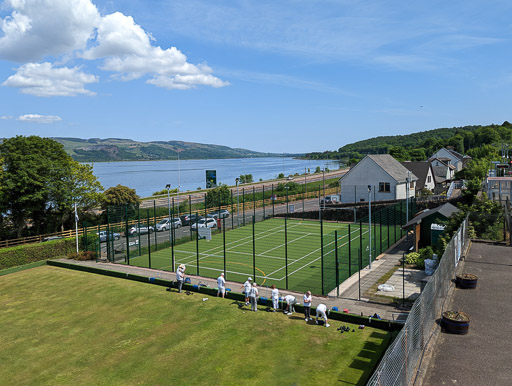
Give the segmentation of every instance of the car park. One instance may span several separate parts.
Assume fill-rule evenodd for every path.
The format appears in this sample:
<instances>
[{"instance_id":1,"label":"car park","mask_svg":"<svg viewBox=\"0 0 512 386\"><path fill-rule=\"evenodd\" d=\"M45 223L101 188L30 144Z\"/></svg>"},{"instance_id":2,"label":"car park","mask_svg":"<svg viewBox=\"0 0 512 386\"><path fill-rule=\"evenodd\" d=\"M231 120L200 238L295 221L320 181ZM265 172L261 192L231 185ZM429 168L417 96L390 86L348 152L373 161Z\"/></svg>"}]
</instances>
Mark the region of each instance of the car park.
<instances>
[{"instance_id":1,"label":"car park","mask_svg":"<svg viewBox=\"0 0 512 386\"><path fill-rule=\"evenodd\" d=\"M204 219L204 218L193 224L192 223L191 228L192 230L196 230L199 228L217 228L217 221L213 218L208 218Z\"/></svg>"},{"instance_id":2,"label":"car park","mask_svg":"<svg viewBox=\"0 0 512 386\"><path fill-rule=\"evenodd\" d=\"M112 240L119 240L121 236L120 233L118 233L110 231L111 232L105 231L101 231L96 233L98 236L100 240L100 242L104 242Z\"/></svg>"},{"instance_id":3,"label":"car park","mask_svg":"<svg viewBox=\"0 0 512 386\"><path fill-rule=\"evenodd\" d=\"M173 229L180 228L182 225L180 218L172 218L170 221L169 218L165 218L160 221L160 222L156 224L156 231L166 231L172 228Z\"/></svg>"},{"instance_id":4,"label":"car park","mask_svg":"<svg viewBox=\"0 0 512 386\"><path fill-rule=\"evenodd\" d=\"M191 214L182 215L180 218L182 225L190 225L195 223L199 220L204 218L194 213L193 213Z\"/></svg>"},{"instance_id":5,"label":"car park","mask_svg":"<svg viewBox=\"0 0 512 386\"><path fill-rule=\"evenodd\" d=\"M225 209L222 209L209 213L218 217L215 218L221 218L219 219L227 218L230 216L229 211Z\"/></svg>"},{"instance_id":6,"label":"car park","mask_svg":"<svg viewBox=\"0 0 512 386\"><path fill-rule=\"evenodd\" d=\"M129 230L129 234L132 235L141 234L145 234L154 232L154 228L152 226L140 225L139 226L135 225L136 226L132 226Z\"/></svg>"}]
</instances>

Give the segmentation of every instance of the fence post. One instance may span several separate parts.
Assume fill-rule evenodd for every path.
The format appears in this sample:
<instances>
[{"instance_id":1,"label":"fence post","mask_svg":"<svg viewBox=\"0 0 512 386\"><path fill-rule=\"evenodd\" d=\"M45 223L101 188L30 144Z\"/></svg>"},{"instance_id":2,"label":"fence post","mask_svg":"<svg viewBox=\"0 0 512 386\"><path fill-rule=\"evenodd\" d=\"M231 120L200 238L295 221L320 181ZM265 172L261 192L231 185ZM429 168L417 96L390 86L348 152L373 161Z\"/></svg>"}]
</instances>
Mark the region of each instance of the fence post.
<instances>
[{"instance_id":1,"label":"fence post","mask_svg":"<svg viewBox=\"0 0 512 386\"><path fill-rule=\"evenodd\" d=\"M125 207L125 230L126 248L127 264L130 265L130 250L129 237L128 218L128 204L126 204Z\"/></svg>"},{"instance_id":2,"label":"fence post","mask_svg":"<svg viewBox=\"0 0 512 386\"><path fill-rule=\"evenodd\" d=\"M351 224L348 224L348 255L349 273L349 277L350 277L352 273L351 270L351 264L352 266L351 257Z\"/></svg>"},{"instance_id":3,"label":"fence post","mask_svg":"<svg viewBox=\"0 0 512 386\"><path fill-rule=\"evenodd\" d=\"M253 190L252 188L253 192L252 191L253 195L253 222L255 221L256 211L256 207L255 192L255 188L253 184Z\"/></svg>"},{"instance_id":4,"label":"fence post","mask_svg":"<svg viewBox=\"0 0 512 386\"><path fill-rule=\"evenodd\" d=\"M204 216L206 220L207 217L207 195L205 192L204 197Z\"/></svg>"},{"instance_id":5,"label":"fence post","mask_svg":"<svg viewBox=\"0 0 512 386\"><path fill-rule=\"evenodd\" d=\"M339 231L335 230L335 261L336 273L335 271L336 281L337 297L339 297L339 275L338 256L338 232Z\"/></svg>"},{"instance_id":6,"label":"fence post","mask_svg":"<svg viewBox=\"0 0 512 386\"><path fill-rule=\"evenodd\" d=\"M359 237L360 243L360 253L361 257L360 258L362 263L362 257L363 247L363 243L362 245L363 239L362 224L362 220L360 220L360 233ZM360 265L362 266L362 264Z\"/></svg>"},{"instance_id":7,"label":"fence post","mask_svg":"<svg viewBox=\"0 0 512 386\"><path fill-rule=\"evenodd\" d=\"M137 236L139 241L138 246L138 256L141 256L141 244L140 225L140 204L138 204L137 209L137 218L138 216L137 223Z\"/></svg>"},{"instance_id":8,"label":"fence post","mask_svg":"<svg viewBox=\"0 0 512 386\"><path fill-rule=\"evenodd\" d=\"M380 245L379 254L382 253L382 210L381 210L377 213L379 213L379 229Z\"/></svg>"},{"instance_id":9,"label":"fence post","mask_svg":"<svg viewBox=\"0 0 512 386\"><path fill-rule=\"evenodd\" d=\"M171 222L170 233L171 231L171 265L172 267L171 271L175 272L175 249L174 251L175 239L176 231L174 227L173 227ZM174 197L172 200L172 211L174 217L175 210L175 206Z\"/></svg>"},{"instance_id":10,"label":"fence post","mask_svg":"<svg viewBox=\"0 0 512 386\"><path fill-rule=\"evenodd\" d=\"M106 210L107 216L107 236L106 241L107 257L107 261L111 261L110 246L110 237L108 237L110 234L110 225L109 212L109 208L108 205ZM101 239L99 239L100 241L100 248L101 246ZM112 258L112 262L114 262L113 260Z\"/></svg>"},{"instance_id":11,"label":"fence post","mask_svg":"<svg viewBox=\"0 0 512 386\"><path fill-rule=\"evenodd\" d=\"M199 277L199 237L198 232L199 234L198 227L198 222L197 220L196 227L196 272ZM196 212L196 219L199 217L198 212Z\"/></svg>"},{"instance_id":12,"label":"fence post","mask_svg":"<svg viewBox=\"0 0 512 386\"><path fill-rule=\"evenodd\" d=\"M192 225L191 221L192 213L192 208L191 195L189 195L189 224L190 238L191 242L193 240L192 235L193 235L192 230L191 224Z\"/></svg>"},{"instance_id":13,"label":"fence post","mask_svg":"<svg viewBox=\"0 0 512 386\"><path fill-rule=\"evenodd\" d=\"M302 220L304 220L305 216L305 192L306 182L303 186L302 199Z\"/></svg>"},{"instance_id":14,"label":"fence post","mask_svg":"<svg viewBox=\"0 0 512 386\"><path fill-rule=\"evenodd\" d=\"M272 210L272 218L274 218L275 211L275 207L274 186L272 183L271 187L272 191L271 192Z\"/></svg>"},{"instance_id":15,"label":"fence post","mask_svg":"<svg viewBox=\"0 0 512 386\"><path fill-rule=\"evenodd\" d=\"M242 188L242 199L243 215L243 226L245 226L245 188Z\"/></svg>"},{"instance_id":16,"label":"fence post","mask_svg":"<svg viewBox=\"0 0 512 386\"><path fill-rule=\"evenodd\" d=\"M387 247L389 250L390 244L390 221L389 210L388 208L384 209L386 210L387 234Z\"/></svg>"},{"instance_id":17,"label":"fence post","mask_svg":"<svg viewBox=\"0 0 512 386\"><path fill-rule=\"evenodd\" d=\"M321 242L321 277L322 291L322 295L326 294L325 293L324 288L324 255L323 230L323 221L321 218L320 222Z\"/></svg>"},{"instance_id":18,"label":"fence post","mask_svg":"<svg viewBox=\"0 0 512 386\"><path fill-rule=\"evenodd\" d=\"M159 250L158 249L158 242L156 228L156 202L157 201L153 200L153 217L154 225L153 225L155 229L154 235L155 241L155 251ZM173 218L174 216L174 212L172 216ZM169 218L169 221L171 221L171 218ZM172 228L172 225L171 226Z\"/></svg>"},{"instance_id":19,"label":"fence post","mask_svg":"<svg viewBox=\"0 0 512 386\"><path fill-rule=\"evenodd\" d=\"M151 234L150 230L149 213L149 207L147 210L147 221L148 233L147 231L148 237L148 256L149 268L152 268L151 261Z\"/></svg>"},{"instance_id":20,"label":"fence post","mask_svg":"<svg viewBox=\"0 0 512 386\"><path fill-rule=\"evenodd\" d=\"M403 235L403 230L401 224L402 226L403 220L403 201L400 201L400 221L399 219L400 225L400 239Z\"/></svg>"},{"instance_id":21,"label":"fence post","mask_svg":"<svg viewBox=\"0 0 512 386\"><path fill-rule=\"evenodd\" d=\"M287 291L288 289L288 264L287 241L287 216L285 216L285 233L284 231L285 239L284 245L285 247L285 276L286 280L285 281Z\"/></svg>"},{"instance_id":22,"label":"fence post","mask_svg":"<svg viewBox=\"0 0 512 386\"><path fill-rule=\"evenodd\" d=\"M255 246L255 216L253 216L252 221L252 233L253 255L253 271L254 283L256 283L256 264L255 257L256 259Z\"/></svg>"},{"instance_id":23,"label":"fence post","mask_svg":"<svg viewBox=\"0 0 512 386\"><path fill-rule=\"evenodd\" d=\"M227 281L226 263L226 248L225 229L225 218L222 219L223 223L222 231L223 233L223 261L224 271L224 275Z\"/></svg>"},{"instance_id":24,"label":"fence post","mask_svg":"<svg viewBox=\"0 0 512 386\"><path fill-rule=\"evenodd\" d=\"M232 229L234 229L234 211L233 207L234 209L233 200L233 192L231 189L231 217L232 225Z\"/></svg>"},{"instance_id":25,"label":"fence post","mask_svg":"<svg viewBox=\"0 0 512 386\"><path fill-rule=\"evenodd\" d=\"M263 183L262 192L262 198L263 214L263 219L264 221L266 217L265 216L265 186Z\"/></svg>"},{"instance_id":26,"label":"fence post","mask_svg":"<svg viewBox=\"0 0 512 386\"><path fill-rule=\"evenodd\" d=\"M98 262L98 259L101 258L101 244L99 236L98 237L96 245L97 244L96 248L97 252L96 257L96 262ZM100 225L98 225L98 236L99 235L100 231Z\"/></svg>"}]
</instances>

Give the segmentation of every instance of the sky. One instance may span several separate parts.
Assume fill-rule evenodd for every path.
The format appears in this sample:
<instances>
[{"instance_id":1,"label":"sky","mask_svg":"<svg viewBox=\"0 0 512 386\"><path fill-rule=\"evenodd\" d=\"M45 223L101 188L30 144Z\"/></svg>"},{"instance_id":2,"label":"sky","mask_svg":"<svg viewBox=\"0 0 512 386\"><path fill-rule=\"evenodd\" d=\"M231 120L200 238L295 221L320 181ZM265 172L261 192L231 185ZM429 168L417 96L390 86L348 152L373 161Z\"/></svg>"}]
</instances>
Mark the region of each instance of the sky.
<instances>
[{"instance_id":1,"label":"sky","mask_svg":"<svg viewBox=\"0 0 512 386\"><path fill-rule=\"evenodd\" d=\"M127 138L139 141L184 141L217 144L265 152L290 153L335 150L346 144L376 136L405 134L444 127L510 122L512 71L511 49L512 27L512 1L473 1L297 0L127 0L115 1L83 0L0 0L0 137L27 136L95 138Z\"/></svg>"}]
</instances>

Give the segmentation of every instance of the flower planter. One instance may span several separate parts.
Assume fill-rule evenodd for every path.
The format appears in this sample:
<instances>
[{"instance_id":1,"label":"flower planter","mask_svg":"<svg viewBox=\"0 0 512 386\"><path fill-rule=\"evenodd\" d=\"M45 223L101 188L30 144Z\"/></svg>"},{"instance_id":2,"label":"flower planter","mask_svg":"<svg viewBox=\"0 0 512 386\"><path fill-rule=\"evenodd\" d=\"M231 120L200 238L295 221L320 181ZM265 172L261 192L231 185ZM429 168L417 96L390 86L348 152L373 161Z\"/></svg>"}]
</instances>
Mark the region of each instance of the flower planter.
<instances>
[{"instance_id":1,"label":"flower planter","mask_svg":"<svg viewBox=\"0 0 512 386\"><path fill-rule=\"evenodd\" d=\"M466 273L464 274L456 275L456 284L458 288L467 289L475 289L477 286L477 282L478 278L475 274Z\"/></svg>"},{"instance_id":2,"label":"flower planter","mask_svg":"<svg viewBox=\"0 0 512 386\"><path fill-rule=\"evenodd\" d=\"M442 318L441 322L446 332L450 333L459 334L467 334L469 331L469 324L470 320L468 315L464 312L460 311L459 312L453 311L446 311L442 313Z\"/></svg>"}]
</instances>

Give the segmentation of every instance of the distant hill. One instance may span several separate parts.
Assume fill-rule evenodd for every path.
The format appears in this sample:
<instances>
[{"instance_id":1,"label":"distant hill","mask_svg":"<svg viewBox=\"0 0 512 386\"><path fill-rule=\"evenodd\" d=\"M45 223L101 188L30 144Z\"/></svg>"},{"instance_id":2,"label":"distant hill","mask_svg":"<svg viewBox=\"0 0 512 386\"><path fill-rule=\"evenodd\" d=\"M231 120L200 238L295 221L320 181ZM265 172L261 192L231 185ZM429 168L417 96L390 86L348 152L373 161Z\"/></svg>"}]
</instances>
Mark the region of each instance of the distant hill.
<instances>
[{"instance_id":1,"label":"distant hill","mask_svg":"<svg viewBox=\"0 0 512 386\"><path fill-rule=\"evenodd\" d=\"M337 159L347 162L361 159L367 154L390 154L401 160L421 160L441 147L450 146L461 153L465 153L474 148L487 144L498 144L503 141L510 144L510 136L512 125L506 121L502 125L470 126L435 129L406 135L382 136L363 140L342 146L338 150L321 152L308 153L303 157L309 159Z\"/></svg>"},{"instance_id":2,"label":"distant hill","mask_svg":"<svg viewBox=\"0 0 512 386\"><path fill-rule=\"evenodd\" d=\"M94 138L88 139L57 137L51 138L64 145L66 152L75 160L81 162L131 161L158 160L171 160L178 159L178 151L181 159L211 159L264 157L277 156L277 154L256 152L250 150L211 144L206 144L178 141L169 141L139 142L128 139L111 138L105 139Z\"/></svg>"}]
</instances>

